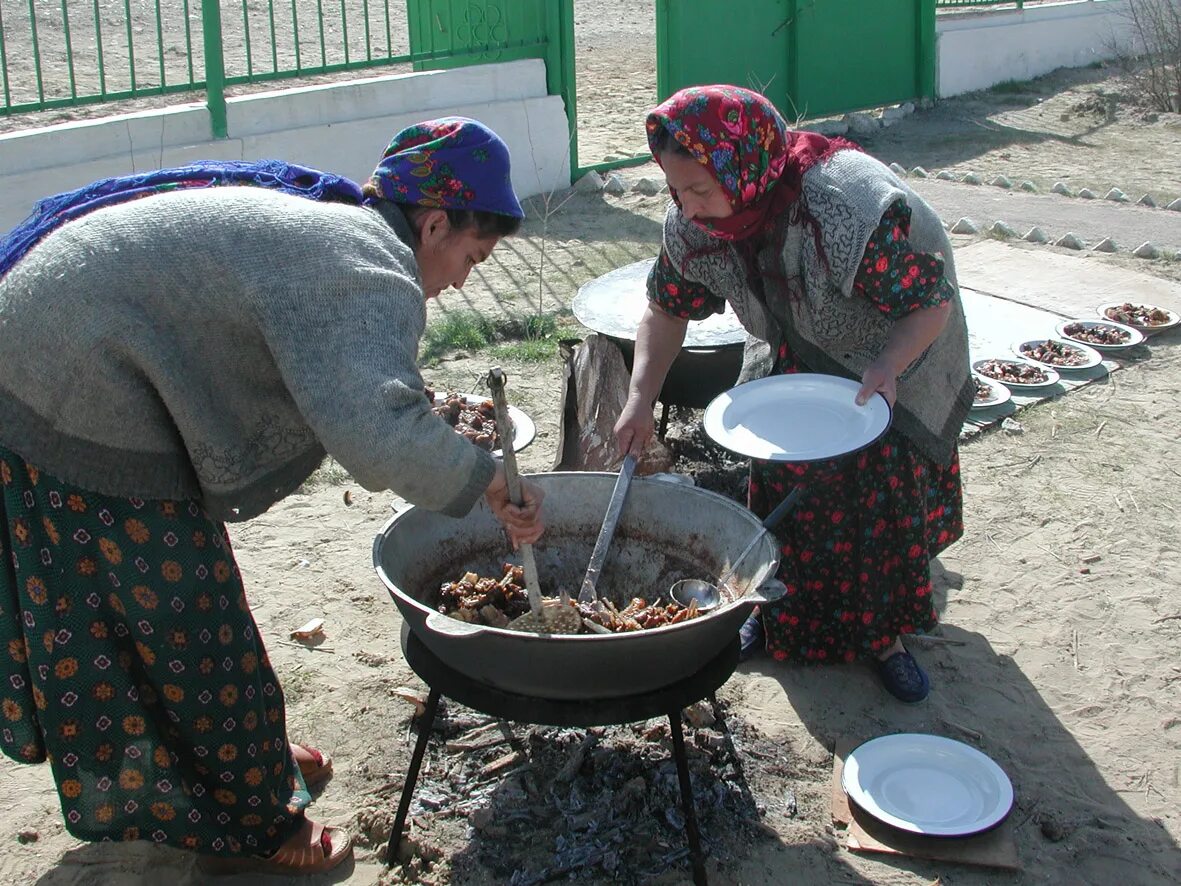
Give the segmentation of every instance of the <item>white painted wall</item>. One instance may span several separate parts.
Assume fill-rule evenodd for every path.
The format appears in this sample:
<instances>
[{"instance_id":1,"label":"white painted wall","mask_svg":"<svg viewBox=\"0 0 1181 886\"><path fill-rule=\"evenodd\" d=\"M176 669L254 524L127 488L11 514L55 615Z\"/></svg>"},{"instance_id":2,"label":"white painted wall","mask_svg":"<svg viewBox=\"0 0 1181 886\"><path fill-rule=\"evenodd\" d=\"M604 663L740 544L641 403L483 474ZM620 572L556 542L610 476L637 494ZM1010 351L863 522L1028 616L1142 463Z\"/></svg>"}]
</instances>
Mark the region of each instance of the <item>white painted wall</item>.
<instances>
[{"instance_id":1,"label":"white painted wall","mask_svg":"<svg viewBox=\"0 0 1181 886\"><path fill-rule=\"evenodd\" d=\"M246 160L276 158L342 174L362 182L369 176L394 133L407 125L433 117L458 114L478 119L496 131L510 146L513 186L521 198L565 188L570 184L568 124L561 96L547 96L544 63L536 59L439 71L386 76L344 83L288 89L228 99L227 106L228 139L212 140L208 112L201 102L113 117L74 122L0 135L0 232L9 230L24 218L37 200L107 177L209 159Z\"/></svg>"},{"instance_id":2,"label":"white painted wall","mask_svg":"<svg viewBox=\"0 0 1181 886\"><path fill-rule=\"evenodd\" d=\"M1076 0L1071 2L1033 6L1022 10L989 10L974 12L939 13L936 22L937 60L936 91L940 98L989 87L1007 80L1028 80L1061 67L1077 67L1113 57L1112 43L1127 46L1131 43L1126 0Z\"/></svg>"}]
</instances>

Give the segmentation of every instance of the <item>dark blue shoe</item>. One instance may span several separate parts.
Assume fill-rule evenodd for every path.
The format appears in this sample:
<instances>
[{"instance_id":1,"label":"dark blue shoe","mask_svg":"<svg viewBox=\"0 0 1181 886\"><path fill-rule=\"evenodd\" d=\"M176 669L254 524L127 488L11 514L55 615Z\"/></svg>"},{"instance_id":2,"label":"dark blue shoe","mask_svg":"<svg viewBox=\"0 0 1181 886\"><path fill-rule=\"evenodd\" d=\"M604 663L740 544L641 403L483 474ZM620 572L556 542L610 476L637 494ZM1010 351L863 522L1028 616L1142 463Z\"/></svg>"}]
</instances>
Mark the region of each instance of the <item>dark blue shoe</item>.
<instances>
[{"instance_id":1,"label":"dark blue shoe","mask_svg":"<svg viewBox=\"0 0 1181 886\"><path fill-rule=\"evenodd\" d=\"M747 619L740 628L739 632L740 644L740 653L739 660L744 662L765 648L765 633L760 613L756 609Z\"/></svg>"},{"instance_id":2,"label":"dark blue shoe","mask_svg":"<svg viewBox=\"0 0 1181 886\"><path fill-rule=\"evenodd\" d=\"M913 704L921 701L928 696L930 688L929 678L911 654L906 651L900 651L877 663L877 667L885 688L900 701Z\"/></svg>"}]
</instances>

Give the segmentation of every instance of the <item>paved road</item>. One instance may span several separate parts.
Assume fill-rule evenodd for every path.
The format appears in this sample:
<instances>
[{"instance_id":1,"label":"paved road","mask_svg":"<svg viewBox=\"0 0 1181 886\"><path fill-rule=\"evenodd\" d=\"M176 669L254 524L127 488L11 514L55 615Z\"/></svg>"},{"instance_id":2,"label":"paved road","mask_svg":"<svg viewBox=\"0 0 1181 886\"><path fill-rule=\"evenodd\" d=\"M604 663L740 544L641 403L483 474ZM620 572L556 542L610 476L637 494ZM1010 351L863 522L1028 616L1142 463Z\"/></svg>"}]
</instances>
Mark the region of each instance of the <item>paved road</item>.
<instances>
[{"instance_id":1,"label":"paved road","mask_svg":"<svg viewBox=\"0 0 1181 886\"><path fill-rule=\"evenodd\" d=\"M969 185L935 179L918 179L910 177L907 182L936 209L942 219L951 224L966 216L984 230L995 221L1003 220L1023 235L1034 225L1038 226L1053 240L1071 231L1085 242L1088 248L1108 236L1122 249L1131 250L1148 240L1161 248L1181 250L1181 212L1118 203L1101 199L1087 200L1004 189L988 185Z\"/></svg>"}]
</instances>

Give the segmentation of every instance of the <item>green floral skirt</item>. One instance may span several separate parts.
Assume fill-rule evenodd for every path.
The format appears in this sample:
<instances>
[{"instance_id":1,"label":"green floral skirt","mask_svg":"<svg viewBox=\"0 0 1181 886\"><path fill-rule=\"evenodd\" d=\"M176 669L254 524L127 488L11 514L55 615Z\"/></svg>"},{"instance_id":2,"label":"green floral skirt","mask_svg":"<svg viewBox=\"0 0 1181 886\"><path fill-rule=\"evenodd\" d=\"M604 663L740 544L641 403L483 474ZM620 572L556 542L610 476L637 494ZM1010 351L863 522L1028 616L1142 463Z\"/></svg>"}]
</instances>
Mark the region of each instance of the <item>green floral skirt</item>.
<instances>
[{"instance_id":1,"label":"green floral skirt","mask_svg":"<svg viewBox=\"0 0 1181 886\"><path fill-rule=\"evenodd\" d=\"M211 855L264 854L278 847L297 827L310 798L287 745L284 698L250 611L224 526L210 519L197 502L124 499L92 493L59 481L0 446L0 749L18 762L50 761L69 833L85 841L147 839Z\"/></svg>"}]
</instances>

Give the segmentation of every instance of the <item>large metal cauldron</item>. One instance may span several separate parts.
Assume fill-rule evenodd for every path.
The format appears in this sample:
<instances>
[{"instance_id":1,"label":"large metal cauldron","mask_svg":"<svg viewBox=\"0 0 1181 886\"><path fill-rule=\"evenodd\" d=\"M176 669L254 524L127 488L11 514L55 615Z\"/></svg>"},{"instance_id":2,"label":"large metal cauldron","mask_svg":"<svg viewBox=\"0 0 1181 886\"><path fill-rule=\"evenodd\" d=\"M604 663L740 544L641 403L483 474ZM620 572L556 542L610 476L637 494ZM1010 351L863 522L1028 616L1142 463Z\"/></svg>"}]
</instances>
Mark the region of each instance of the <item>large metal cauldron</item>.
<instances>
[{"instance_id":1,"label":"large metal cauldron","mask_svg":"<svg viewBox=\"0 0 1181 886\"><path fill-rule=\"evenodd\" d=\"M688 325L683 346L669 369L658 398L663 405L704 409L716 395L734 386L741 370L746 333L730 307L725 312ZM647 280L655 260L646 259L613 270L582 285L575 296L572 307L575 316L581 324L614 340L621 349L627 369L631 372L635 341L640 321L647 306Z\"/></svg>"},{"instance_id":2,"label":"large metal cauldron","mask_svg":"<svg viewBox=\"0 0 1181 886\"><path fill-rule=\"evenodd\" d=\"M739 566L734 582L740 596L712 612L684 623L634 633L611 635L541 636L466 624L437 612L433 603L441 582L456 580L466 571L499 576L501 563L514 558L500 526L482 500L465 519L454 519L414 506L392 518L374 540L374 565L409 627L440 660L471 678L506 691L552 699L606 698L657 689L692 673L722 650L760 599L758 589L777 567L777 546L772 536L764 536ZM638 477L633 483L597 589L620 606L636 595L652 600L679 578L712 578L720 575L760 529L760 521L749 511L721 495L689 486ZM545 489L546 534L535 548L543 591L553 596L561 584L577 593L616 479L612 473L560 472L529 476Z\"/></svg>"}]
</instances>

